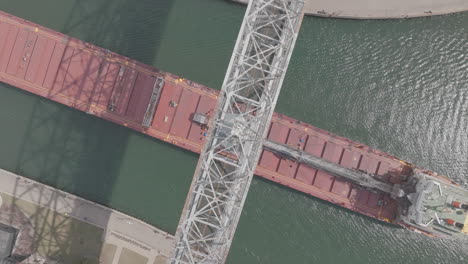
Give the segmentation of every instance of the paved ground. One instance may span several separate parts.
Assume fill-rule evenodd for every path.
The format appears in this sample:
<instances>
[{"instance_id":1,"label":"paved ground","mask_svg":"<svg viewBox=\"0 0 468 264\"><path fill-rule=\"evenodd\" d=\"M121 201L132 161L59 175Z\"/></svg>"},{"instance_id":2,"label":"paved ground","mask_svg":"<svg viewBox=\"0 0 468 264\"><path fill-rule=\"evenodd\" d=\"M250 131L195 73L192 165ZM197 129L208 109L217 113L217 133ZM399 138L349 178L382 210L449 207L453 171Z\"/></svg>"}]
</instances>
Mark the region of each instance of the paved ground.
<instances>
[{"instance_id":1,"label":"paved ground","mask_svg":"<svg viewBox=\"0 0 468 264\"><path fill-rule=\"evenodd\" d=\"M174 246L174 238L170 235L137 219L94 203L19 176L0 169L0 201L0 221L20 229L20 237L17 244L23 244L17 253L29 254L34 253L70 263L136 264L154 264L165 263ZM26 241L33 241L35 251L31 252L31 245ZM33 257L24 263L36 263Z\"/></svg>"},{"instance_id":2,"label":"paved ground","mask_svg":"<svg viewBox=\"0 0 468 264\"><path fill-rule=\"evenodd\" d=\"M468 0L305 0L306 4L305 13L309 15L346 18L363 19L390 19L414 17L448 14L457 12L468 11ZM231 0L236 2L247 3L249 0Z\"/></svg>"}]
</instances>

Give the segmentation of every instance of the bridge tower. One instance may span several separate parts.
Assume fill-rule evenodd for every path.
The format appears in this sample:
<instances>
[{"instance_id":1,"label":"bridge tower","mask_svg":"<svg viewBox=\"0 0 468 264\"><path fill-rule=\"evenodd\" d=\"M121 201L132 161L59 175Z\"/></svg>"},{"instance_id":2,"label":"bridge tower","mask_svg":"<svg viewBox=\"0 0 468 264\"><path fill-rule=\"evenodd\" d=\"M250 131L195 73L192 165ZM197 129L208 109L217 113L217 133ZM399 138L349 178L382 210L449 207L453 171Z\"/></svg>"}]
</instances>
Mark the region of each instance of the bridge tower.
<instances>
[{"instance_id":1,"label":"bridge tower","mask_svg":"<svg viewBox=\"0 0 468 264\"><path fill-rule=\"evenodd\" d=\"M293 49L303 16L303 2L299 0L250 0L227 71L218 100L216 113L211 117L209 135L200 157L176 233L176 244L171 263L224 263L226 259L259 157L261 153L264 139L267 133L274 109Z\"/></svg>"}]
</instances>

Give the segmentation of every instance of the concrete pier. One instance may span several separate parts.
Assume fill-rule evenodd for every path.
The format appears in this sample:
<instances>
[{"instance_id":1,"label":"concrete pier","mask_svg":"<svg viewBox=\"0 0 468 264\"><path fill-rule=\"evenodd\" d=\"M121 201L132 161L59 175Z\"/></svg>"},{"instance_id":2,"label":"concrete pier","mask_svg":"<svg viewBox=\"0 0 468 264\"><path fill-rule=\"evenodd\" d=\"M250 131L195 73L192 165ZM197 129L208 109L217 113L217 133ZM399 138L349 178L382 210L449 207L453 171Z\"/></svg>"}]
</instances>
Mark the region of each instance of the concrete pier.
<instances>
[{"instance_id":1,"label":"concrete pier","mask_svg":"<svg viewBox=\"0 0 468 264\"><path fill-rule=\"evenodd\" d=\"M419 17L448 14L466 11L468 11L468 1L466 0L380 0L305 0L305 14L315 16L340 18L363 19L395 19ZM240 3L247 4L249 0L231 0Z\"/></svg>"},{"instance_id":2,"label":"concrete pier","mask_svg":"<svg viewBox=\"0 0 468 264\"><path fill-rule=\"evenodd\" d=\"M174 240L173 236L142 221L117 211L17 175L0 169L0 222L20 230L13 254L28 257L23 263L61 263L144 264L158 264L166 262L174 247Z\"/></svg>"}]
</instances>

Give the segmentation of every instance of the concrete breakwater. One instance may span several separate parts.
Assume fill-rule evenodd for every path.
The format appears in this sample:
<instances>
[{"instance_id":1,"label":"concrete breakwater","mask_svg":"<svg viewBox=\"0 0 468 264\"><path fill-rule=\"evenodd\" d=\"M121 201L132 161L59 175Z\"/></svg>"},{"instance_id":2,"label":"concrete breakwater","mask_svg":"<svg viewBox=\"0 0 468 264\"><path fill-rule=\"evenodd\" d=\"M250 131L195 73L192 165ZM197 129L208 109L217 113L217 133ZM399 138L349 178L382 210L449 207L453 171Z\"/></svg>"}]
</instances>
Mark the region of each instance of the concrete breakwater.
<instances>
[{"instance_id":1,"label":"concrete breakwater","mask_svg":"<svg viewBox=\"0 0 468 264\"><path fill-rule=\"evenodd\" d=\"M351 0L347 1L339 0L305 0L305 14L313 16L358 19L395 19L419 17L450 14L459 12L468 11L468 1L464 0L414 0L410 1L404 0L395 0L391 1L381 0ZM250 0L230 0L238 3L247 4Z\"/></svg>"}]
</instances>

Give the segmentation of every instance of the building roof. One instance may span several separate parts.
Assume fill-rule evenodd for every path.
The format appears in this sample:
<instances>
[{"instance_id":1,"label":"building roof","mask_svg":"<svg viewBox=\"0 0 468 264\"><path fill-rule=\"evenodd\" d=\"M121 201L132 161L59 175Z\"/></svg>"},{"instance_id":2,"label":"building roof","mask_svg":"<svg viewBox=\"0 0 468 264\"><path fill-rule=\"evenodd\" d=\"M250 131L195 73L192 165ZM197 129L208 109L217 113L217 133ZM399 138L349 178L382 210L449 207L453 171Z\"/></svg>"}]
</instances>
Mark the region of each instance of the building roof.
<instances>
[{"instance_id":1,"label":"building roof","mask_svg":"<svg viewBox=\"0 0 468 264\"><path fill-rule=\"evenodd\" d=\"M0 262L9 257L12 253L17 234L17 230L14 228L0 223Z\"/></svg>"}]
</instances>

